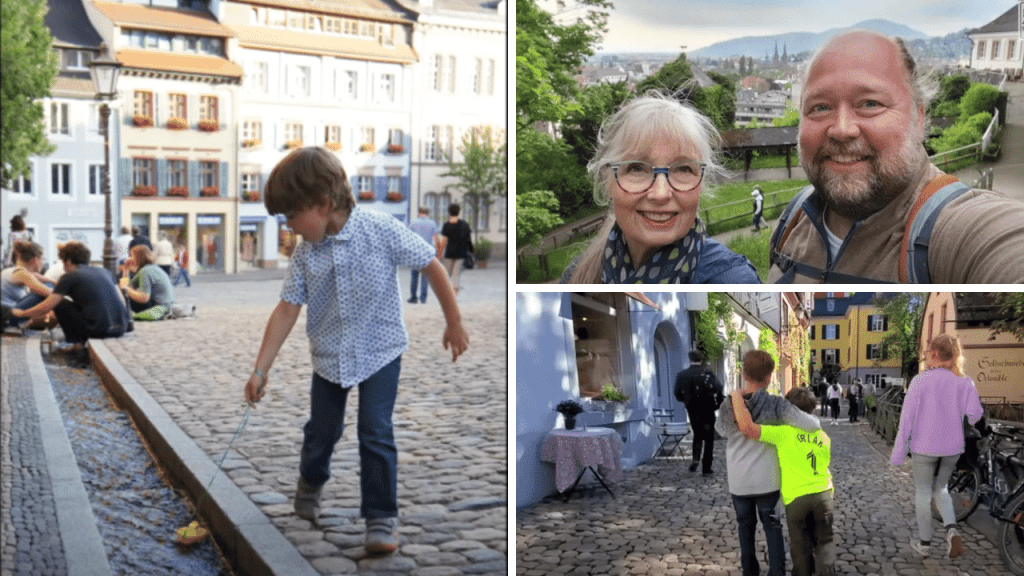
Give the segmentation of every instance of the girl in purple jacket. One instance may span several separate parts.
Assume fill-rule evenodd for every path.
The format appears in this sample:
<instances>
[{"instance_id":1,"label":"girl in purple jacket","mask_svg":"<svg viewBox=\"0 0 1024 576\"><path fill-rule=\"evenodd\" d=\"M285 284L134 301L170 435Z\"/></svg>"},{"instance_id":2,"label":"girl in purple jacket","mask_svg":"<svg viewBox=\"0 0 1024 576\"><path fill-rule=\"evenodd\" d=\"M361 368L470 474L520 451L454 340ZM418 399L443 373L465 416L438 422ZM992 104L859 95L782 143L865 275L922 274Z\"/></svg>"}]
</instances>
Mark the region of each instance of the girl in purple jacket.
<instances>
[{"instance_id":1,"label":"girl in purple jacket","mask_svg":"<svg viewBox=\"0 0 1024 576\"><path fill-rule=\"evenodd\" d=\"M932 532L931 507L932 497L941 514L946 531L947 553L950 558L955 558L963 552L962 540L956 529L956 521L947 485L956 462L965 449L962 422L965 414L972 425L984 415L979 396L972 380L964 375L962 367L964 359L959 341L947 334L941 334L930 341L926 354L927 370L912 379L903 405L899 428L891 458L893 466L900 466L908 452L912 454L912 464L916 493L916 514L920 540L911 543L911 547L922 556L929 556Z\"/></svg>"}]
</instances>

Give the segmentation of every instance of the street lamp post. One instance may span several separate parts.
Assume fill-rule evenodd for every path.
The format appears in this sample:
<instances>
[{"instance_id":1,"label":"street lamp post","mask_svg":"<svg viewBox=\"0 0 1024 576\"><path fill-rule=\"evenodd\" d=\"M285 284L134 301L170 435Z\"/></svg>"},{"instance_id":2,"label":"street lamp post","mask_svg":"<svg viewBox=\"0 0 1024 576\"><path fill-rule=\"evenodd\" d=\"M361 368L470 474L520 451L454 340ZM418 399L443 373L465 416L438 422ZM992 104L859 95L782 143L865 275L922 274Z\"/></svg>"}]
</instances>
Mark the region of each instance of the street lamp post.
<instances>
[{"instance_id":1,"label":"street lamp post","mask_svg":"<svg viewBox=\"0 0 1024 576\"><path fill-rule=\"evenodd\" d=\"M105 45L101 45L101 56L89 63L90 71L97 93L97 99L102 102L100 109L100 117L104 138L104 160L103 191L105 199L105 223L104 230L105 236L103 254L103 266L116 277L117 273L115 256L112 237L112 214L111 199L109 121L110 111L107 101L116 97L116 88L120 70L122 64L110 56Z\"/></svg>"}]
</instances>

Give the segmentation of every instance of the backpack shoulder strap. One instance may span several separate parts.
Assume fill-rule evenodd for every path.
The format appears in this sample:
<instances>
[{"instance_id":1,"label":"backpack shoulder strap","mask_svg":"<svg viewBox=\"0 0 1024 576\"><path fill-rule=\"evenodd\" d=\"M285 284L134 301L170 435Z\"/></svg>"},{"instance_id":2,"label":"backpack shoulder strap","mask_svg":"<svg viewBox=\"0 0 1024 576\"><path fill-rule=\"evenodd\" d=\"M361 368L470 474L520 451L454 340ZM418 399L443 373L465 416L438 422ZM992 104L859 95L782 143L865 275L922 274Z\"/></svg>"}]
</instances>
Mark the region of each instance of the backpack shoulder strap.
<instances>
[{"instance_id":1,"label":"backpack shoulder strap","mask_svg":"<svg viewBox=\"0 0 1024 576\"><path fill-rule=\"evenodd\" d=\"M927 184L920 194L909 212L901 245L899 267L899 281L906 283L931 283L928 267L928 250L932 231L939 215L947 204L970 190L968 186L962 183L954 175L942 174Z\"/></svg>"},{"instance_id":2,"label":"backpack shoulder strap","mask_svg":"<svg viewBox=\"0 0 1024 576\"><path fill-rule=\"evenodd\" d=\"M810 185L802 189L789 203L780 216L778 224L773 232L770 242L770 256L771 264L778 264L783 265L781 250L799 219L803 211L802 207L804 203L814 191L814 187Z\"/></svg>"}]
</instances>

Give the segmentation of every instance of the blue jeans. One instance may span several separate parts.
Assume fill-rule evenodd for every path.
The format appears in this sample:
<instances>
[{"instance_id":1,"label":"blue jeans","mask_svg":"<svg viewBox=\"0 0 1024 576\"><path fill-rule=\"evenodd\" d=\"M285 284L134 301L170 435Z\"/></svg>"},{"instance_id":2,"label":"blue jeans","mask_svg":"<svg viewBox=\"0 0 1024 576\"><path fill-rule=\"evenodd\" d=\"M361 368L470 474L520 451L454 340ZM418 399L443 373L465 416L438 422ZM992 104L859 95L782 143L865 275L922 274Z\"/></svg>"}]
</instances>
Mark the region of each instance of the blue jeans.
<instances>
[{"instance_id":1,"label":"blue jeans","mask_svg":"<svg viewBox=\"0 0 1024 576\"><path fill-rule=\"evenodd\" d=\"M419 269L412 268L411 271L411 295L410 300L416 299L417 290L418 284L420 293L419 300L421 303L425 303L427 296L429 283L426 276L422 274L422 283L421 280L421 273Z\"/></svg>"},{"instance_id":2,"label":"blue jeans","mask_svg":"<svg viewBox=\"0 0 1024 576\"><path fill-rule=\"evenodd\" d=\"M178 285L182 278L184 278L187 286L190 287L191 285L191 281L186 267L180 267L176 276L173 282L174 287Z\"/></svg>"},{"instance_id":3,"label":"blue jeans","mask_svg":"<svg viewBox=\"0 0 1024 576\"><path fill-rule=\"evenodd\" d=\"M783 576L785 568L785 554L781 520L783 508L779 490L765 494L746 496L732 495L733 503L737 515L742 571L745 576L760 576L760 569L755 550L755 538L757 521L759 517L765 531L769 557L769 576Z\"/></svg>"},{"instance_id":4,"label":"blue jeans","mask_svg":"<svg viewBox=\"0 0 1024 576\"><path fill-rule=\"evenodd\" d=\"M360 460L361 516L365 518L388 518L397 516L397 449L394 441L392 417L397 391L401 360L400 356L359 384L357 427ZM344 411L349 390L327 380L313 373L311 389L311 417L304 427L304 440L300 457L300 474L312 488L321 487L330 477L330 467L333 451L344 430Z\"/></svg>"},{"instance_id":5,"label":"blue jeans","mask_svg":"<svg viewBox=\"0 0 1024 576\"><path fill-rule=\"evenodd\" d=\"M4 307L3 314L2 324L1 328L8 326L22 326L30 322L29 318L21 318L13 316L10 312L14 309L26 310L35 306L47 298L30 291L28 294L19 300L10 308ZM53 288L52 284L46 283L46 286Z\"/></svg>"}]
</instances>

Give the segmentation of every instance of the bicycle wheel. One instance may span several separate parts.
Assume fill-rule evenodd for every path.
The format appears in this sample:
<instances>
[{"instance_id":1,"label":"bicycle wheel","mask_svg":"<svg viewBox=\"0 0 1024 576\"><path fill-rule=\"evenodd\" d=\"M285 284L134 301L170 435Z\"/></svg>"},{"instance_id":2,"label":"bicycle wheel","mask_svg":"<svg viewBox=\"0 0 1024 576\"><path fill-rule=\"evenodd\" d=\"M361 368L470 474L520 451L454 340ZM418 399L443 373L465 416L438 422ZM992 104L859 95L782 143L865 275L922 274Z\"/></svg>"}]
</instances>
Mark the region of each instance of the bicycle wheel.
<instances>
[{"instance_id":1,"label":"bicycle wheel","mask_svg":"<svg viewBox=\"0 0 1024 576\"><path fill-rule=\"evenodd\" d=\"M952 474L947 485L952 502L956 521L961 522L968 518L979 505L981 498L981 483L979 471L974 466L964 469L955 469ZM933 500L932 511L934 517L941 521L941 515Z\"/></svg>"},{"instance_id":2,"label":"bicycle wheel","mask_svg":"<svg viewBox=\"0 0 1024 576\"><path fill-rule=\"evenodd\" d=\"M1007 506L1005 510L1005 516L1009 517L1010 521L1000 521L998 541L1000 554L1005 564L1015 575L1024 576L1024 494L1019 494Z\"/></svg>"}]
</instances>

